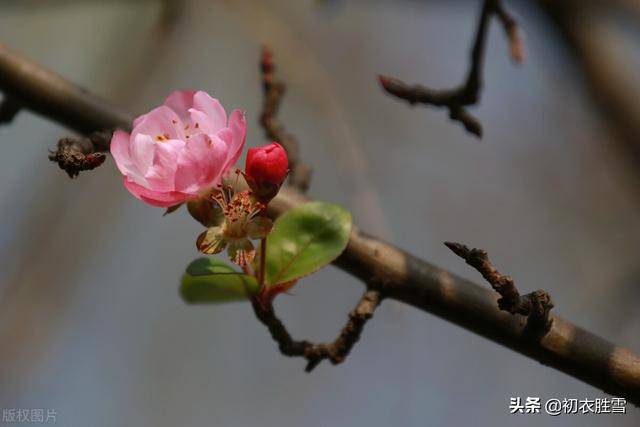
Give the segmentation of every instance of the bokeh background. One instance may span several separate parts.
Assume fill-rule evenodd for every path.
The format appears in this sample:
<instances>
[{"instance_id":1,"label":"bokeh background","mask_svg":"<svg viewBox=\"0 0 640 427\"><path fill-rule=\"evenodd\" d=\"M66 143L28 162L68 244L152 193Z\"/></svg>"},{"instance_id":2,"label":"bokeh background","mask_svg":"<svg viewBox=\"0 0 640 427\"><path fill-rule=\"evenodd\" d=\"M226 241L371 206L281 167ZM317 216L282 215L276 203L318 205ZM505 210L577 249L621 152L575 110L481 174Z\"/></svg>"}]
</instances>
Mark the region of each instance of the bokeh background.
<instances>
[{"instance_id":1,"label":"bokeh background","mask_svg":"<svg viewBox=\"0 0 640 427\"><path fill-rule=\"evenodd\" d=\"M5 0L0 3L0 40L62 75L135 112L147 111L175 88L201 87L220 99L227 108L244 108L250 123L248 145L264 143L257 121L262 98L257 63L261 42L272 46L280 75L289 85L280 117L300 141L303 156L316 169L310 195L347 205L359 226L460 275L480 282L479 276L441 244L452 239L488 249L498 268L514 277L522 290L548 289L560 314L619 344L640 351L640 179L632 141L594 91L584 62L536 2L508 1L526 33L528 56L523 67L511 63L502 29L494 20L490 31L481 104L473 110L483 122L486 136L480 142L449 121L444 111L426 107L412 108L382 93L375 76L380 73L441 88L462 82L480 5L479 1L230 1L155 1ZM176 290L185 265L197 256L193 243L201 227L182 211L169 216L129 196L111 159L104 166L73 181L47 160L47 151L68 130L26 111L0 130L0 408L49 408L56 411L58 426L460 426L638 426L640 410L629 406L627 415L574 416L508 415L509 397L605 398L602 392L435 317L394 302L385 302L366 328L362 339L343 366L322 365L311 375L303 373L303 361L284 358L246 303L192 308L182 303ZM332 266L305 280L276 307L296 338L332 340L361 292L361 284ZM589 32L609 56L596 56L595 64L612 65L611 80L624 85L627 102L637 106L639 43L633 1L625 13L600 14Z\"/></svg>"}]
</instances>

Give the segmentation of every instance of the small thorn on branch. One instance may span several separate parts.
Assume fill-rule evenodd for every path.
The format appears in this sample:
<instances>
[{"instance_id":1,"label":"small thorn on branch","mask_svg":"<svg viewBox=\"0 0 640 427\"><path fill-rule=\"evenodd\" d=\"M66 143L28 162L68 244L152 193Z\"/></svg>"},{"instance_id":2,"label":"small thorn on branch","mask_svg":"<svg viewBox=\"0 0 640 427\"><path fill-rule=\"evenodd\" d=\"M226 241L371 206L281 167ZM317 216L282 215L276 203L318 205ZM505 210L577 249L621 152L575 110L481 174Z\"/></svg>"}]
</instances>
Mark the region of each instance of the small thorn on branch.
<instances>
[{"instance_id":1,"label":"small thorn on branch","mask_svg":"<svg viewBox=\"0 0 640 427\"><path fill-rule=\"evenodd\" d=\"M542 337L550 330L552 323L550 316L550 311L554 306L550 296L546 291L540 290L524 295L520 294L511 276L502 275L491 263L485 250L479 249L470 249L465 245L454 242L444 242L445 245L468 264L481 273L483 277L501 297L498 301L498 309L514 314L519 314L527 317L527 324L524 331L538 337Z\"/></svg>"},{"instance_id":2,"label":"small thorn on branch","mask_svg":"<svg viewBox=\"0 0 640 427\"><path fill-rule=\"evenodd\" d=\"M287 132L277 116L282 99L286 90L286 86L283 82L275 80L275 65L272 53L268 47L263 45L260 60L260 64L261 78L263 90L263 105L260 117L260 123L267 139L280 143L288 154L290 172L288 180L289 185L303 192L307 190L310 184L312 170L310 166L303 162L300 158L298 141L295 137Z\"/></svg>"},{"instance_id":3,"label":"small thorn on branch","mask_svg":"<svg viewBox=\"0 0 640 427\"><path fill-rule=\"evenodd\" d=\"M381 295L379 291L367 290L363 295L357 305L349 314L349 319L333 343L323 343L315 344L305 340L301 341L294 341L284 325L276 315L271 303L265 304L255 298L252 303L256 316L268 329L272 337L278 344L282 354L291 357L304 357L307 361L305 371L310 372L324 360L328 359L334 365L342 363L346 358L355 344L359 339L365 324L372 317L375 310L381 302Z\"/></svg>"},{"instance_id":4,"label":"small thorn on branch","mask_svg":"<svg viewBox=\"0 0 640 427\"><path fill-rule=\"evenodd\" d=\"M0 124L8 123L12 122L15 117L22 108L21 104L14 98L6 94L0 103Z\"/></svg>"},{"instance_id":5,"label":"small thorn on branch","mask_svg":"<svg viewBox=\"0 0 640 427\"><path fill-rule=\"evenodd\" d=\"M379 81L383 89L388 93L413 105L417 103L447 108L451 119L461 123L469 133L482 137L482 126L478 119L469 113L465 107L476 104L479 100L482 87L482 72L489 18L495 14L502 24L509 40L510 54L513 60L519 63L524 60L524 45L520 31L516 21L506 10L500 0L484 0L477 31L471 55L470 69L465 82L459 87L443 90L435 90L419 84L409 85L398 79L386 76L379 76Z\"/></svg>"},{"instance_id":6,"label":"small thorn on branch","mask_svg":"<svg viewBox=\"0 0 640 427\"><path fill-rule=\"evenodd\" d=\"M106 153L111 137L111 132L95 132L86 137L72 138L63 138L59 140L56 149L49 152L49 160L54 162L72 178L76 177L81 171L92 170L104 163L106 157Z\"/></svg>"}]
</instances>

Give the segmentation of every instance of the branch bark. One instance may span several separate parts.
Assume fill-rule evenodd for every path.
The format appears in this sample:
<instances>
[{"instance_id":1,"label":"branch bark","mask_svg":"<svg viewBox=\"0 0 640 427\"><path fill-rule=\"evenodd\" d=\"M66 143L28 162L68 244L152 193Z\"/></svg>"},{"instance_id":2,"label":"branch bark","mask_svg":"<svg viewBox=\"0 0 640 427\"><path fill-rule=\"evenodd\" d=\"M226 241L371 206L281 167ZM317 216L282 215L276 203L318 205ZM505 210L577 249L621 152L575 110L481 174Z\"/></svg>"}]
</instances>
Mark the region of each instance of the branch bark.
<instances>
[{"instance_id":1,"label":"branch bark","mask_svg":"<svg viewBox=\"0 0 640 427\"><path fill-rule=\"evenodd\" d=\"M447 320L551 367L570 375L611 394L626 398L635 405L640 405L640 357L630 350L612 343L591 333L556 315L551 316L553 323L547 334L539 340L534 340L524 332L526 320L522 315L513 315L497 309L497 297L495 293L416 257L388 243L367 234L354 227L347 248L334 264L365 282L371 290L379 291L384 297L398 300ZM132 115L124 115L109 103L85 92L51 72L11 52L0 44L0 90L9 90L20 99L22 106L58 121L77 131L87 134L98 129L128 127L133 119ZM308 199L297 190L285 187L270 204L271 213L277 215ZM9 81L5 76L14 76Z\"/></svg>"}]
</instances>

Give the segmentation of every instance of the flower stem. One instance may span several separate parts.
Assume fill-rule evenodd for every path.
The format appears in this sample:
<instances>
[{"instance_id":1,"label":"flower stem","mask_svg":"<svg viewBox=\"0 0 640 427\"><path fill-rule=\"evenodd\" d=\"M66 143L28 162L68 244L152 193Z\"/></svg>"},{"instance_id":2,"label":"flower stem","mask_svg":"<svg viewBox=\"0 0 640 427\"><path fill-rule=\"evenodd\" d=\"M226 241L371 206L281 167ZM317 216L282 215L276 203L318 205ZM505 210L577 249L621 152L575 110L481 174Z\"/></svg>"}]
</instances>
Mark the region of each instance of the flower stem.
<instances>
[{"instance_id":1,"label":"flower stem","mask_svg":"<svg viewBox=\"0 0 640 427\"><path fill-rule=\"evenodd\" d=\"M266 237L261 239L260 251L259 284L260 291L264 290L265 284L266 259L266 249L267 241Z\"/></svg>"}]
</instances>

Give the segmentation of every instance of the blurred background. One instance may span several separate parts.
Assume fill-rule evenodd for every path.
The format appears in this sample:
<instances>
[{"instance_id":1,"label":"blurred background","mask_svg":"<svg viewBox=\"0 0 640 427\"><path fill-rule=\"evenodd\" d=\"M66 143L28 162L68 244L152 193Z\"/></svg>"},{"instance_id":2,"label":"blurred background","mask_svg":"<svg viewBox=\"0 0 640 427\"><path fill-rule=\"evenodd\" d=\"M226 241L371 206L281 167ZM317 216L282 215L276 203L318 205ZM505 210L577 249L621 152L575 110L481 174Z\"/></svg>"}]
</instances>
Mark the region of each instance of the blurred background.
<instances>
[{"instance_id":1,"label":"blurred background","mask_svg":"<svg viewBox=\"0 0 640 427\"><path fill-rule=\"evenodd\" d=\"M206 89L228 108L244 108L249 121L248 145L264 143L257 121L261 104L258 59L261 42L273 48L279 76L289 84L280 115L288 130L299 137L303 158L314 166L311 196L347 205L359 226L411 252L479 283L481 277L441 244L448 239L487 249L499 270L512 275L523 292L544 287L554 297L556 312L618 344L640 351L640 233L639 114L640 12L635 2L584 0L576 8L522 1L507 1L526 34L527 60L522 67L510 63L502 27L492 21L485 66L485 88L480 105L472 110L483 122L485 135L481 142L470 136L441 109L411 107L382 93L375 76L385 74L442 89L462 82L480 7L480 1L260 1L159 1L3 0L0 4L0 40L51 69L134 112L146 112L177 87ZM0 132L0 407L55 409L59 426L456 426L471 423L480 426L638 426L640 411L629 405L627 415L509 415L509 397L603 398L603 392L423 312L389 301L382 304L346 363L337 367L324 363L309 375L303 372L304 360L284 358L247 303L192 308L183 303L176 292L183 268L198 255L193 244L202 227L181 211L163 218L162 211L139 202L125 190L113 161L72 181L47 158L47 150L69 132L56 124L25 111ZM362 284L332 266L307 279L277 303L277 310L295 337L332 341L361 292Z\"/></svg>"}]
</instances>

